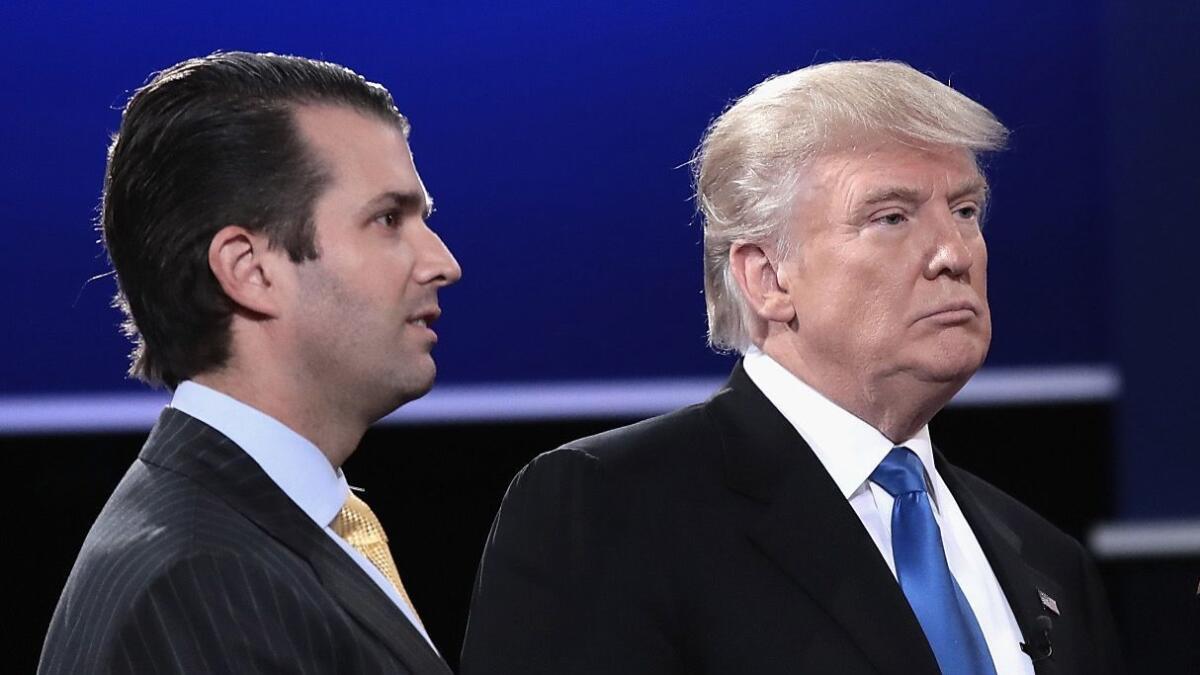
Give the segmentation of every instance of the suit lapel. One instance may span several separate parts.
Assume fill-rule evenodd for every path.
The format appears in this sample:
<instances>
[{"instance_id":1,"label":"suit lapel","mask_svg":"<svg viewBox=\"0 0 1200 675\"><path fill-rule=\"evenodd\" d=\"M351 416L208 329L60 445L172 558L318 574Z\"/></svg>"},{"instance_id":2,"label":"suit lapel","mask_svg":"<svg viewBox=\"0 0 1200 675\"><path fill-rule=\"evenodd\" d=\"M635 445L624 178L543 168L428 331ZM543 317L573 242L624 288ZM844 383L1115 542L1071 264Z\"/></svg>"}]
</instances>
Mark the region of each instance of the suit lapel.
<instances>
[{"instance_id":1,"label":"suit lapel","mask_svg":"<svg viewBox=\"0 0 1200 675\"><path fill-rule=\"evenodd\" d=\"M373 580L265 474L254 460L226 437L202 422L171 408L166 408L140 454L144 461L176 471L194 479L309 563L325 588L365 631L373 635L415 673L450 673L449 669L403 614Z\"/></svg>"},{"instance_id":2,"label":"suit lapel","mask_svg":"<svg viewBox=\"0 0 1200 675\"><path fill-rule=\"evenodd\" d=\"M1026 643L1038 643L1042 632L1036 621L1039 616L1056 617L1043 604L1042 593L1053 599L1065 597L1057 583L1028 563L1022 554L1023 544L1021 537L1004 523L961 478L958 470L947 462L940 452L934 452L939 473L957 502L979 543L1008 601ZM1042 659L1034 663L1037 675L1053 675L1059 672L1053 659Z\"/></svg>"},{"instance_id":3,"label":"suit lapel","mask_svg":"<svg viewBox=\"0 0 1200 675\"><path fill-rule=\"evenodd\" d=\"M430 647L424 638L388 597L323 531L324 540L309 560L325 587L352 616L367 630L374 634L416 673L451 673L445 663Z\"/></svg>"},{"instance_id":4,"label":"suit lapel","mask_svg":"<svg viewBox=\"0 0 1200 675\"><path fill-rule=\"evenodd\" d=\"M730 489L762 505L747 525L750 540L845 630L880 673L902 675L939 672L930 647L898 584L853 510L823 466L795 430L755 386L738 363L728 383L707 405L722 434L725 477Z\"/></svg>"}]
</instances>

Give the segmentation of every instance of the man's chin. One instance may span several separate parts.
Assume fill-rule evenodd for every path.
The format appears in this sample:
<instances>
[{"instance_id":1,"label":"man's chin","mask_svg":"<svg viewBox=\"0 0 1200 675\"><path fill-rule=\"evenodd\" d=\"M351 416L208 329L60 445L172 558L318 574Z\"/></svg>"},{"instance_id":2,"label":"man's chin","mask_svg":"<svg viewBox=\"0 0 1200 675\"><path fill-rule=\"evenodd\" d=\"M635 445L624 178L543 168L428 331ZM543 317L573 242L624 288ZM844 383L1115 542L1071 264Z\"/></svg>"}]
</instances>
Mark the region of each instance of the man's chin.
<instances>
[{"instance_id":1,"label":"man's chin","mask_svg":"<svg viewBox=\"0 0 1200 675\"><path fill-rule=\"evenodd\" d=\"M404 399L402 404L407 403L420 398L427 394L432 390L435 378L431 375L430 377L409 389L404 394Z\"/></svg>"},{"instance_id":2,"label":"man's chin","mask_svg":"<svg viewBox=\"0 0 1200 675\"><path fill-rule=\"evenodd\" d=\"M983 355L975 354L952 358L946 358L928 361L912 371L917 379L927 383L941 385L947 388L952 388L954 394L963 387L980 368L983 362Z\"/></svg>"},{"instance_id":3,"label":"man's chin","mask_svg":"<svg viewBox=\"0 0 1200 675\"><path fill-rule=\"evenodd\" d=\"M944 341L934 349L924 350L916 354L912 354L913 358L906 369L915 379L932 384L939 384L956 389L961 388L981 367L987 354L986 345L974 340Z\"/></svg>"},{"instance_id":4,"label":"man's chin","mask_svg":"<svg viewBox=\"0 0 1200 675\"><path fill-rule=\"evenodd\" d=\"M377 420L387 416L405 405L426 395L433 387L436 371L431 361L427 370L419 371L411 370L403 374L391 383L385 395L379 397L381 402L373 417Z\"/></svg>"},{"instance_id":5,"label":"man's chin","mask_svg":"<svg viewBox=\"0 0 1200 675\"><path fill-rule=\"evenodd\" d=\"M397 408L401 406L424 396L430 392L434 384L436 373L436 369L431 359L427 371L409 373L409 376L397 392L398 403Z\"/></svg>"}]
</instances>

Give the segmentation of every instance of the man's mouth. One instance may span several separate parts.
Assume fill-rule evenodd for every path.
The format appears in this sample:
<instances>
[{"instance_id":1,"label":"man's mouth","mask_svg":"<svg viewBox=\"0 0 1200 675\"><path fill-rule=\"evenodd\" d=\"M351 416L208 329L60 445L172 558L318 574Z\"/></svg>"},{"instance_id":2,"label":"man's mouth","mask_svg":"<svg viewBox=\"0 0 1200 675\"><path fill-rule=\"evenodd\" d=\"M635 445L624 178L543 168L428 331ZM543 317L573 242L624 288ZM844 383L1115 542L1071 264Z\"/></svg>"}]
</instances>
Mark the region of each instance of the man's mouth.
<instances>
[{"instance_id":1,"label":"man's mouth","mask_svg":"<svg viewBox=\"0 0 1200 675\"><path fill-rule=\"evenodd\" d=\"M440 316L441 312L439 308L434 307L429 309L421 311L408 320L408 323L423 328L430 329Z\"/></svg>"}]
</instances>

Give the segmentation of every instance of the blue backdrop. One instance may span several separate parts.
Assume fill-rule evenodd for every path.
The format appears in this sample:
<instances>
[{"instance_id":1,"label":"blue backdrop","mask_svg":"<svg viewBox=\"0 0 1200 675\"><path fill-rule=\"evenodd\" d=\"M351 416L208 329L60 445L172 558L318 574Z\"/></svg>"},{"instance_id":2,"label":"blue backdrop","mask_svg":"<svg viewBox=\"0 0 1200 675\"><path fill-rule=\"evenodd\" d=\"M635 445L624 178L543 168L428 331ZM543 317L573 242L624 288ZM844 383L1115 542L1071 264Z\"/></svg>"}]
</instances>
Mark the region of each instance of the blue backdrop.
<instances>
[{"instance_id":1,"label":"blue backdrop","mask_svg":"<svg viewBox=\"0 0 1200 675\"><path fill-rule=\"evenodd\" d=\"M0 378L6 393L101 391L137 388L123 379L127 343L117 334L112 279L86 280L108 270L93 228L107 142L126 97L155 70L187 57L221 49L268 50L334 59L387 86L414 125L412 142L418 166L439 204L434 222L466 272L462 284L445 292L438 353L442 383L720 374L729 364L706 350L699 247L685 164L707 123L732 99L769 74L832 58L889 58L907 61L983 102L1014 130L1011 151L992 162L995 202L988 227L996 333L990 365L1100 363L1111 357L1105 329L1104 241L1094 233L1102 212L1095 193L1104 171L1099 145L1098 14L1055 2L1033 10L960 2L953 10L839 2L764 2L752 11L725 3L338 3L254 3L142 3L92 10L35 3L3 5L0 86L5 97L3 202L10 240L1 253L10 325L1 335Z\"/></svg>"}]
</instances>

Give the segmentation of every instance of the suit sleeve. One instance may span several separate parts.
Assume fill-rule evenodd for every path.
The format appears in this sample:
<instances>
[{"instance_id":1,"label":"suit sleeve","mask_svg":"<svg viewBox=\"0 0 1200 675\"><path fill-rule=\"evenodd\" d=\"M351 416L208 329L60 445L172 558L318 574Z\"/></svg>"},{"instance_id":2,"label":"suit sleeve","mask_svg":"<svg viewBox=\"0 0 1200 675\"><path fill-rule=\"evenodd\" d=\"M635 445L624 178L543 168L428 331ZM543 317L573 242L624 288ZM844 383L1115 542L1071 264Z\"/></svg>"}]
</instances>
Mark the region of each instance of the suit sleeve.
<instances>
[{"instance_id":1,"label":"suit sleeve","mask_svg":"<svg viewBox=\"0 0 1200 675\"><path fill-rule=\"evenodd\" d=\"M519 473L509 487L486 544L477 579L461 661L461 675L648 673L675 673L673 652L660 615L643 589L653 585L654 574L646 563L647 542L634 537L628 502L617 493L600 460L582 451L564 448L541 456Z\"/></svg>"},{"instance_id":2,"label":"suit sleeve","mask_svg":"<svg viewBox=\"0 0 1200 675\"><path fill-rule=\"evenodd\" d=\"M118 634L105 671L110 673L277 672L300 673L337 672L337 656L330 628L296 587L275 574L232 553L198 555L177 562L152 580L135 602Z\"/></svg>"}]
</instances>

